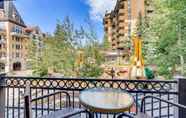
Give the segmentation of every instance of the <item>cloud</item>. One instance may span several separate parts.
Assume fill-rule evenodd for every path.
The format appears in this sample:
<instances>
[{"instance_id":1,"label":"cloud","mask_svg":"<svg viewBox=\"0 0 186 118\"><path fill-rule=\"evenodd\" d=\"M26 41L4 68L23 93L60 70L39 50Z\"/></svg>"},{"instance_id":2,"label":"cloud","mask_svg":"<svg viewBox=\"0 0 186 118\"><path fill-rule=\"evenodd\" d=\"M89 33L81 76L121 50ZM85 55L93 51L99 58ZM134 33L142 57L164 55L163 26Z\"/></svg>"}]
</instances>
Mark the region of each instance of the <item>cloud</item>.
<instances>
[{"instance_id":1,"label":"cloud","mask_svg":"<svg viewBox=\"0 0 186 118\"><path fill-rule=\"evenodd\" d=\"M94 20L98 21L102 21L104 14L105 16L106 11L110 12L113 8L114 10L114 7L116 3L117 0L86 0L86 2L90 7L90 9L89 14L91 19Z\"/></svg>"}]
</instances>

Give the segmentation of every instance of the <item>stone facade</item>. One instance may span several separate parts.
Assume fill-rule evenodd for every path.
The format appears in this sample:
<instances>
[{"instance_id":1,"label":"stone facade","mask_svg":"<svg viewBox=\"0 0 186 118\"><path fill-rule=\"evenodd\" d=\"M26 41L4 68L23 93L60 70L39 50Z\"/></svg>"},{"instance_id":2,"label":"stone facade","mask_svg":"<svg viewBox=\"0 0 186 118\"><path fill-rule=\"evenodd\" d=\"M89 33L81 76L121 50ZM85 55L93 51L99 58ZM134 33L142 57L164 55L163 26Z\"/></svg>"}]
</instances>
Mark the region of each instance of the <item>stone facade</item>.
<instances>
[{"instance_id":1,"label":"stone facade","mask_svg":"<svg viewBox=\"0 0 186 118\"><path fill-rule=\"evenodd\" d=\"M28 46L30 39L28 35L26 35L25 30L26 26L19 13L15 7L12 1L1 1L0 4L0 72L4 72L8 73L14 71L26 70L26 62L27 58Z\"/></svg>"}]
</instances>

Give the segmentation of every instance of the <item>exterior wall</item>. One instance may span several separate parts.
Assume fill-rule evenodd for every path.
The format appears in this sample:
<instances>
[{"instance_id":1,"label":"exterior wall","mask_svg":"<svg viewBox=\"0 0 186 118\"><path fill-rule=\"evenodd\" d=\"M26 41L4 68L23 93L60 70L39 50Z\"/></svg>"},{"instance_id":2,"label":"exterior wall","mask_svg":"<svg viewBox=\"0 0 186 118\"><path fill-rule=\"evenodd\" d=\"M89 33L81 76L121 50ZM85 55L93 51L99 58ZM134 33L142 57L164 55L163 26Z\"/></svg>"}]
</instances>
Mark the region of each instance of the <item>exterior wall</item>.
<instances>
[{"instance_id":1,"label":"exterior wall","mask_svg":"<svg viewBox=\"0 0 186 118\"><path fill-rule=\"evenodd\" d=\"M26 68L26 58L27 50L28 46L27 48L27 43L29 39L29 37L24 34L24 27L20 26L10 22L8 22L6 23L7 41L7 61L6 72L8 72L13 71L13 67L14 63L18 63L17 62L21 63L21 70L25 70ZM19 27L17 28L22 30L20 32L12 31L15 30L15 27Z\"/></svg>"},{"instance_id":2,"label":"exterior wall","mask_svg":"<svg viewBox=\"0 0 186 118\"><path fill-rule=\"evenodd\" d=\"M139 14L141 14L144 18L145 14L145 1L143 0L131 0L131 31L132 33L136 31L136 26L139 18Z\"/></svg>"},{"instance_id":3,"label":"exterior wall","mask_svg":"<svg viewBox=\"0 0 186 118\"><path fill-rule=\"evenodd\" d=\"M21 70L27 69L26 68L26 60L28 48L29 37L24 34L24 27L17 25L8 21L4 22L0 22L2 26L2 24L4 24L4 28L5 29L1 30L0 35L2 38L3 39L0 39L5 41L0 43L1 47L0 52L0 63L6 64L5 65L5 72L9 72L13 71L13 64L17 62L20 62L21 64ZM17 33L19 32L15 32L14 33L13 28L18 27L23 30L21 31L23 32Z\"/></svg>"},{"instance_id":4,"label":"exterior wall","mask_svg":"<svg viewBox=\"0 0 186 118\"><path fill-rule=\"evenodd\" d=\"M11 60L10 53L11 53L10 50L10 42L11 44L10 37L11 39L9 31L10 29L10 27L8 22L5 22L6 38L6 52L7 50L6 55L6 64L5 71L6 73L10 71L11 69L11 65L10 58Z\"/></svg>"},{"instance_id":5,"label":"exterior wall","mask_svg":"<svg viewBox=\"0 0 186 118\"><path fill-rule=\"evenodd\" d=\"M6 49L7 45L6 34L5 23L3 22L4 23L0 23L0 64L1 62L0 66L0 70L4 70L5 69L6 63L6 59L7 55L6 51L7 53L7 47ZM4 69L2 69L3 67Z\"/></svg>"},{"instance_id":6,"label":"exterior wall","mask_svg":"<svg viewBox=\"0 0 186 118\"><path fill-rule=\"evenodd\" d=\"M0 10L0 72L2 72L2 68L4 68L4 72L8 73L14 70L16 64L16 67L20 65L22 67L20 68L16 68L16 70L25 70L26 68L26 63L28 50L29 36L27 35L25 35L25 26L24 22L21 17L12 1L7 1L4 3L4 7L1 7Z\"/></svg>"},{"instance_id":7,"label":"exterior wall","mask_svg":"<svg viewBox=\"0 0 186 118\"><path fill-rule=\"evenodd\" d=\"M108 38L108 39L112 46L112 49L115 50L122 47L126 48L128 48L124 45L131 42L130 41L129 39L133 32L135 32L138 18L139 18L139 14L140 12L142 16L145 16L145 1L143 0L118 0L114 10L110 13L107 13L104 18L105 35L106 34Z\"/></svg>"}]
</instances>

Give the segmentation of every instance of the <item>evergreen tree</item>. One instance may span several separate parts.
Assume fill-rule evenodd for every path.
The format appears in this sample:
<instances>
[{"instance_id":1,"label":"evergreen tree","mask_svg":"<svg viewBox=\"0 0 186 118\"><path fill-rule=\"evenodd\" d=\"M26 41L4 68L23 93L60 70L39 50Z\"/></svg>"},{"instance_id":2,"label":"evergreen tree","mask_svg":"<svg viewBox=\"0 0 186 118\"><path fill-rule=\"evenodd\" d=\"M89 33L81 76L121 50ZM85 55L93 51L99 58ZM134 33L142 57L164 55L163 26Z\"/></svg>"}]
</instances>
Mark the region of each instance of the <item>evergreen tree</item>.
<instances>
[{"instance_id":1,"label":"evergreen tree","mask_svg":"<svg viewBox=\"0 0 186 118\"><path fill-rule=\"evenodd\" d=\"M157 1L153 1L155 6L155 9L154 14L149 24L149 27L146 27L145 30L144 36L146 41L150 40L149 43L145 44L148 48L148 49L152 49L154 55L151 55L151 57L148 57L150 61L155 63L158 67L158 71L160 75L163 75L169 78L176 72L174 71L180 69L178 68L183 68L181 69L183 72L185 65L184 61L186 58L186 47L186 41L186 37L185 33L186 29L185 27L186 21L186 12L185 8L186 2L183 0L176 1L174 0L155 0Z\"/></svg>"},{"instance_id":2,"label":"evergreen tree","mask_svg":"<svg viewBox=\"0 0 186 118\"><path fill-rule=\"evenodd\" d=\"M42 53L41 57L39 59L35 58L34 56L37 52L34 42L30 47L30 53L33 57L31 58L30 59L30 63L32 67L34 74L41 76L47 76L48 72L54 72L63 74L65 76L76 76L76 71L78 67L76 64L78 50L80 49L84 50L85 56L85 62L82 66L80 73L81 76L94 77L95 77L99 76L101 72L100 65L103 59L103 57L101 53L100 52L100 45L93 30L87 29L86 32L82 26L78 29L74 28L74 26L69 17L66 17L63 22L62 22L58 20L56 26L55 33L54 31L54 36L50 36L44 39L43 40L44 46L41 51ZM83 46L81 43L82 39L87 39L87 44L86 42ZM91 64L94 63L93 65Z\"/></svg>"}]
</instances>

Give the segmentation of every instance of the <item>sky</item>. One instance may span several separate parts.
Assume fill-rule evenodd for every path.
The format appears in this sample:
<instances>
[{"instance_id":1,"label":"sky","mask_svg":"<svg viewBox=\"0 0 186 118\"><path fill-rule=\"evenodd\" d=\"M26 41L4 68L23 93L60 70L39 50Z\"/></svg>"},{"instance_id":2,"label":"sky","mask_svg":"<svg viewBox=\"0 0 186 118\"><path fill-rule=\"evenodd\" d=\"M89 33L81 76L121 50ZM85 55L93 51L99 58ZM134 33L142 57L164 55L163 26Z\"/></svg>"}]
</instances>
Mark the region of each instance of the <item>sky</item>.
<instances>
[{"instance_id":1,"label":"sky","mask_svg":"<svg viewBox=\"0 0 186 118\"><path fill-rule=\"evenodd\" d=\"M114 8L116 0L15 0L15 4L23 19L27 25L38 25L41 29L43 32L47 32L52 33L54 32L57 20L61 20L61 21L65 18L63 17L69 16L76 27L83 26L85 25L85 19L89 18L92 22L94 25L94 29L97 33L99 39L102 39L104 32L102 23L103 17L106 11L109 11Z\"/></svg>"}]
</instances>

